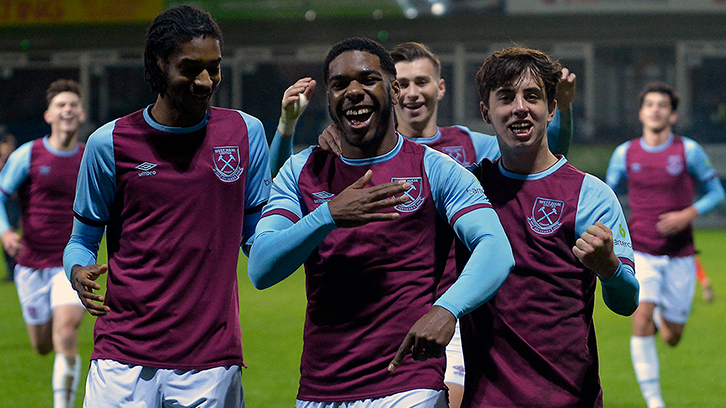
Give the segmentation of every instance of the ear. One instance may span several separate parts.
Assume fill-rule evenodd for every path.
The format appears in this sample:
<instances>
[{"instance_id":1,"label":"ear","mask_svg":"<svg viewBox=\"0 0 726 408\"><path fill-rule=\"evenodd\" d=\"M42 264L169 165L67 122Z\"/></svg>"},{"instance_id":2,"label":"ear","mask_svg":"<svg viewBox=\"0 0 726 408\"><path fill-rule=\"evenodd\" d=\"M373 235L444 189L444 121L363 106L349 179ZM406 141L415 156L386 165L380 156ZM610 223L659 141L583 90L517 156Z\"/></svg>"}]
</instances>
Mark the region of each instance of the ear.
<instances>
[{"instance_id":1,"label":"ear","mask_svg":"<svg viewBox=\"0 0 726 408\"><path fill-rule=\"evenodd\" d=\"M398 100L400 96L400 85L397 80L393 80L391 84L391 86L390 90L391 94L392 102L394 105L398 103Z\"/></svg>"},{"instance_id":2,"label":"ear","mask_svg":"<svg viewBox=\"0 0 726 408\"><path fill-rule=\"evenodd\" d=\"M51 124L50 115L49 110L46 110L43 116L46 123Z\"/></svg>"},{"instance_id":3,"label":"ear","mask_svg":"<svg viewBox=\"0 0 726 408\"><path fill-rule=\"evenodd\" d=\"M480 108L481 114L483 119L486 123L491 124L491 120L489 116L489 108L486 107L483 101L480 101Z\"/></svg>"},{"instance_id":4,"label":"ear","mask_svg":"<svg viewBox=\"0 0 726 408\"><path fill-rule=\"evenodd\" d=\"M437 100L441 100L445 94L446 90L445 82L443 78L441 78L440 80L439 78L438 89L438 95Z\"/></svg>"},{"instance_id":5,"label":"ear","mask_svg":"<svg viewBox=\"0 0 726 408\"><path fill-rule=\"evenodd\" d=\"M548 125L554 118L557 107L557 102L555 99L552 104L548 107L548 112L547 121Z\"/></svg>"},{"instance_id":6,"label":"ear","mask_svg":"<svg viewBox=\"0 0 726 408\"><path fill-rule=\"evenodd\" d=\"M678 119L678 113L674 111L670 116L669 121L671 126L675 125Z\"/></svg>"},{"instance_id":7,"label":"ear","mask_svg":"<svg viewBox=\"0 0 726 408\"><path fill-rule=\"evenodd\" d=\"M81 112L79 116L79 121L80 123L84 123L86 121L87 117L85 109L81 108Z\"/></svg>"}]
</instances>

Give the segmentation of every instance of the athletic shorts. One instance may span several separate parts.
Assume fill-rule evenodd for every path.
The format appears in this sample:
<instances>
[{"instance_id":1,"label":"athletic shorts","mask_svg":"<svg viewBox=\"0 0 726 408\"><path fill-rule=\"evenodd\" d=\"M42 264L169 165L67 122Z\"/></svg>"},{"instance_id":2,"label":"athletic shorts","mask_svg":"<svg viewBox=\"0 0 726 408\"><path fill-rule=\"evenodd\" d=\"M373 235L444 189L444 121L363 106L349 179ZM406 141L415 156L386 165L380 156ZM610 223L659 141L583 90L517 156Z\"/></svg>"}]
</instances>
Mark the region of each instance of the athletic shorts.
<instances>
[{"instance_id":1,"label":"athletic shorts","mask_svg":"<svg viewBox=\"0 0 726 408\"><path fill-rule=\"evenodd\" d=\"M447 395L445 390L440 391L429 389L415 389L383 397L360 400L341 402L318 402L297 400L295 408L449 408Z\"/></svg>"},{"instance_id":2,"label":"athletic shorts","mask_svg":"<svg viewBox=\"0 0 726 408\"><path fill-rule=\"evenodd\" d=\"M455 331L453 336L446 348L446 368L444 380L445 384L457 384L463 387L464 385L465 368L464 363L459 322L457 319Z\"/></svg>"},{"instance_id":3,"label":"athletic shorts","mask_svg":"<svg viewBox=\"0 0 726 408\"><path fill-rule=\"evenodd\" d=\"M670 322L678 324L685 324L689 317L696 288L696 269L694 256L678 257L656 256L635 251L634 256L636 271L636 277L640 285L640 293L639 298L640 302L651 302L657 305L663 318Z\"/></svg>"},{"instance_id":4,"label":"athletic shorts","mask_svg":"<svg viewBox=\"0 0 726 408\"><path fill-rule=\"evenodd\" d=\"M52 310L58 306L65 305L76 305L84 307L77 294L66 277L63 267L56 267L40 269L34 269L16 264L14 271L14 279L25 322L29 325L40 325L52 320Z\"/></svg>"},{"instance_id":5,"label":"athletic shorts","mask_svg":"<svg viewBox=\"0 0 726 408\"><path fill-rule=\"evenodd\" d=\"M123 364L113 360L92 360L86 384L83 408L126 408L147 407L180 408L184 407L207 408L244 408L245 404L241 380L241 369L237 365L200 370L183 370L161 369L136 365Z\"/></svg>"}]
</instances>

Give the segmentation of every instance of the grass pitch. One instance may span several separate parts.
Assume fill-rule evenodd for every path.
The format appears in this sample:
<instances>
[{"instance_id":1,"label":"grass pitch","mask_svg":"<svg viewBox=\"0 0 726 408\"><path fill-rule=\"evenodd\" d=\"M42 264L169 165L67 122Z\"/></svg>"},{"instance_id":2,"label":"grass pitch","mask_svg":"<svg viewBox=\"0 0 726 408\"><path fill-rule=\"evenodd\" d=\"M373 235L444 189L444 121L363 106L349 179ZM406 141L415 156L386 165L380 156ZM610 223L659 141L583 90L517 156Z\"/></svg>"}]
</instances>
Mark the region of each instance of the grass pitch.
<instances>
[{"instance_id":1,"label":"grass pitch","mask_svg":"<svg viewBox=\"0 0 726 408\"><path fill-rule=\"evenodd\" d=\"M243 383L248 407L293 407L297 390L305 301L303 272L298 271L285 281L269 289L258 291L250 284L245 272L246 258L242 257L239 270L241 319L247 368L243 372ZM696 233L696 243L701 252L700 257L713 283L716 299L714 303L707 304L702 301L700 286L697 291L692 313L682 343L671 349L658 340L663 394L668 407L726 407L726 355L720 346L723 342L722 332L726 318L726 276L722 267L726 248L726 230L703 230ZM42 357L35 354L29 343L13 284L0 284L0 306L4 312L0 317L0 406L7 408L52 407L52 398L50 386L53 361L52 354ZM607 310L598 294L595 318L599 346L601 379L604 391L605 406L611 408L633 408L645 406L637 386L631 364L629 351L630 321ZM93 318L88 314L81 327L79 345L83 361L83 377L76 407L81 407L89 357L91 352ZM0 277L5 275L0 265Z\"/></svg>"}]
</instances>

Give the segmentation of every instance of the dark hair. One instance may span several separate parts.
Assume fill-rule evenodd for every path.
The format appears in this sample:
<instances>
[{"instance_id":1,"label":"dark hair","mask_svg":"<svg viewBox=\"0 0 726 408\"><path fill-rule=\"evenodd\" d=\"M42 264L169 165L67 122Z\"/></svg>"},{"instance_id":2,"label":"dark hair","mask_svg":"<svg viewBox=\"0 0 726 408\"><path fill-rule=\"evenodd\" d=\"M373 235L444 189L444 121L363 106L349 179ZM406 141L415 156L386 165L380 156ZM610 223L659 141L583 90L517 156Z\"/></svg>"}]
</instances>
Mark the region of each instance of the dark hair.
<instances>
[{"instance_id":1,"label":"dark hair","mask_svg":"<svg viewBox=\"0 0 726 408\"><path fill-rule=\"evenodd\" d=\"M396 75L396 71L395 64L390 55L381 44L371 39L359 37L352 37L344 40L333 46L326 57L323 70L325 84L328 83L329 68L330 62L343 53L349 51L363 51L378 56L381 68L395 79Z\"/></svg>"},{"instance_id":2,"label":"dark hair","mask_svg":"<svg viewBox=\"0 0 726 408\"><path fill-rule=\"evenodd\" d=\"M58 79L50 84L50 85L46 91L46 98L47 104L49 107L54 97L63 92L71 92L77 94L80 98L82 95L81 91L81 87L79 83L73 80L67 79Z\"/></svg>"},{"instance_id":3,"label":"dark hair","mask_svg":"<svg viewBox=\"0 0 726 408\"><path fill-rule=\"evenodd\" d=\"M676 112L679 102L680 98L678 94L673 87L663 82L651 82L644 87L639 96L640 106L642 107L646 94L651 93L660 93L665 95L669 97L671 105L672 110Z\"/></svg>"},{"instance_id":4,"label":"dark hair","mask_svg":"<svg viewBox=\"0 0 726 408\"><path fill-rule=\"evenodd\" d=\"M561 64L540 51L532 49L516 47L510 47L496 52L485 61L476 74L476 82L481 100L488 108L489 102L489 96L491 92L518 79L527 72L531 73L542 81L547 99L548 105L554 103L557 86L561 76Z\"/></svg>"},{"instance_id":5,"label":"dark hair","mask_svg":"<svg viewBox=\"0 0 726 408\"><path fill-rule=\"evenodd\" d=\"M151 87L153 91L163 96L166 91L166 78L157 63L158 58L165 60L183 44L199 37L209 36L219 41L221 50L224 44L221 30L209 13L195 7L187 5L181 5L165 11L157 16L147 30L146 42L144 54L145 80Z\"/></svg>"},{"instance_id":6,"label":"dark hair","mask_svg":"<svg viewBox=\"0 0 726 408\"><path fill-rule=\"evenodd\" d=\"M423 44L415 42L408 42L406 43L400 44L393 48L390 53L394 63L403 62L412 62L419 59L428 59L432 64L435 70L436 75L440 75L441 69L441 64L438 58L428 47Z\"/></svg>"}]
</instances>

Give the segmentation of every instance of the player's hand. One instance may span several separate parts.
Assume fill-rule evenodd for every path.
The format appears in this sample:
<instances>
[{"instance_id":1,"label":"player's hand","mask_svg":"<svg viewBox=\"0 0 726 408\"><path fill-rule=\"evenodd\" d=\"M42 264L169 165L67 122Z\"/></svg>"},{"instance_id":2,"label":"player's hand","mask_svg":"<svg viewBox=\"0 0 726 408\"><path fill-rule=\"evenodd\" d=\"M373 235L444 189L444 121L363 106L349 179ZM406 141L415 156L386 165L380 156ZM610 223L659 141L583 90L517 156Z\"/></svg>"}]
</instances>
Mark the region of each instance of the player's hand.
<instances>
[{"instance_id":1,"label":"player's hand","mask_svg":"<svg viewBox=\"0 0 726 408\"><path fill-rule=\"evenodd\" d=\"M316 86L316 81L308 77L300 79L283 93L281 114L277 129L279 134L284 137L289 137L293 134L295 126L299 117L305 109Z\"/></svg>"},{"instance_id":2,"label":"player's hand","mask_svg":"<svg viewBox=\"0 0 726 408\"><path fill-rule=\"evenodd\" d=\"M92 316L102 316L110 313L110 308L102 303L106 299L101 295L94 293L95 290L101 290L100 285L95 281L108 270L107 264L99 265L95 264L84 267L77 265L73 266L70 279L73 289L76 290L81 301Z\"/></svg>"},{"instance_id":3,"label":"player's hand","mask_svg":"<svg viewBox=\"0 0 726 408\"><path fill-rule=\"evenodd\" d=\"M456 325L456 318L447 310L439 306L435 306L416 322L409 331L394 358L390 363L388 367L389 372L394 371L402 362L406 356L411 352L413 360L418 362L423 361L429 358L438 358L444 356L446 347L453 336Z\"/></svg>"},{"instance_id":4,"label":"player's hand","mask_svg":"<svg viewBox=\"0 0 726 408\"><path fill-rule=\"evenodd\" d=\"M698 215L697 210L692 206L680 211L675 211L662 214L659 216L659 220L656 224L656 228L661 235L665 236L671 236L681 232L682 231L687 228Z\"/></svg>"},{"instance_id":5,"label":"player's hand","mask_svg":"<svg viewBox=\"0 0 726 408\"><path fill-rule=\"evenodd\" d=\"M577 239L576 244L572 249L573 253L582 263L587 268L594 271L601 279L608 279L616 272L620 262L613 248L613 238L612 231L605 225L599 221L593 225L589 226L585 232Z\"/></svg>"},{"instance_id":6,"label":"player's hand","mask_svg":"<svg viewBox=\"0 0 726 408\"><path fill-rule=\"evenodd\" d=\"M0 237L0 238L5 249L9 256L13 257L17 257L24 249L21 243L21 237L16 232L11 229L7 229Z\"/></svg>"},{"instance_id":7,"label":"player's hand","mask_svg":"<svg viewBox=\"0 0 726 408\"><path fill-rule=\"evenodd\" d=\"M570 72L568 68L562 67L562 77L558 83L555 97L558 106L560 110L565 110L569 109L574 97L576 89L576 76L574 73Z\"/></svg>"},{"instance_id":8,"label":"player's hand","mask_svg":"<svg viewBox=\"0 0 726 408\"><path fill-rule=\"evenodd\" d=\"M342 156L342 149L340 139L340 131L336 124L332 124L327 127L320 136L319 134L318 140L319 146L324 150L332 152L338 156Z\"/></svg>"},{"instance_id":9,"label":"player's hand","mask_svg":"<svg viewBox=\"0 0 726 408\"><path fill-rule=\"evenodd\" d=\"M386 183L371 187L365 187L372 179L372 171L368 170L363 176L344 190L328 203L330 213L338 227L354 227L373 222L394 220L399 217L399 213L395 212L383 213L377 211L394 206L410 200L405 194L396 198L395 196L411 189L411 183L401 181Z\"/></svg>"}]
</instances>

